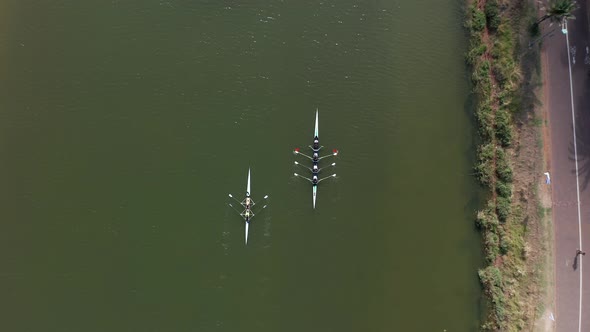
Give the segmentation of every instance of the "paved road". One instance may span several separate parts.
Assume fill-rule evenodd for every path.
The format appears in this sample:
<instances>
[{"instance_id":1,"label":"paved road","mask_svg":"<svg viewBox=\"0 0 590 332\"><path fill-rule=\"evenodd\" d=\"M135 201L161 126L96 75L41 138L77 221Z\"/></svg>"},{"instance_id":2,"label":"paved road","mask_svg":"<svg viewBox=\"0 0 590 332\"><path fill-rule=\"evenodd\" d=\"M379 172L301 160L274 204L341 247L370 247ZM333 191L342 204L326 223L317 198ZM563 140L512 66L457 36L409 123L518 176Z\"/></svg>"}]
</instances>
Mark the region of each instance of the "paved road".
<instances>
[{"instance_id":1,"label":"paved road","mask_svg":"<svg viewBox=\"0 0 590 332\"><path fill-rule=\"evenodd\" d=\"M575 47L575 64L573 54L568 54L567 37L560 32L558 26L555 34L544 41L544 58L548 113L551 138L551 167L553 202L553 216L555 236L556 306L555 310L556 328L558 332L590 331L590 270L584 273L583 256L575 257L576 249L583 245L586 251L590 251L590 68L590 64L585 64L586 46L590 47L589 28L586 1L580 1L580 8L576 12L576 20L568 22L568 35L570 50ZM570 65L571 67L571 89L570 86ZM585 257L588 263L589 254Z\"/></svg>"}]
</instances>

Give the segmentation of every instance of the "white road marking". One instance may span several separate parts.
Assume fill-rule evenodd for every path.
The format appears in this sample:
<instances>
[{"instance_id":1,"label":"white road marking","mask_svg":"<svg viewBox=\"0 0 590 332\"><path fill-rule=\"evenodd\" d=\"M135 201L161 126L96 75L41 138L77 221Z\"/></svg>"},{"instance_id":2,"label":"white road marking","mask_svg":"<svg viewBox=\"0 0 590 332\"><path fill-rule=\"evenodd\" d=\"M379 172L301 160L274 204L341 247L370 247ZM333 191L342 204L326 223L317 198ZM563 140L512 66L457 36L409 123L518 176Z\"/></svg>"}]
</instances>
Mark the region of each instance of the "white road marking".
<instances>
[{"instance_id":1,"label":"white road marking","mask_svg":"<svg viewBox=\"0 0 590 332\"><path fill-rule=\"evenodd\" d=\"M568 56L569 79L570 87L571 111L572 115L574 144L575 162L576 176L577 198L578 225L579 237L579 249L583 251L582 242L581 221L580 198L579 182L578 159L577 153L576 132L575 113L574 106L573 91L572 72L569 43L569 33L565 33ZM579 290L580 288L579 297L579 327L578 331L581 332L582 306L582 282L583 278L582 267L582 255L579 255L579 269L580 273ZM565 31L567 31L567 19L564 23Z\"/></svg>"}]
</instances>

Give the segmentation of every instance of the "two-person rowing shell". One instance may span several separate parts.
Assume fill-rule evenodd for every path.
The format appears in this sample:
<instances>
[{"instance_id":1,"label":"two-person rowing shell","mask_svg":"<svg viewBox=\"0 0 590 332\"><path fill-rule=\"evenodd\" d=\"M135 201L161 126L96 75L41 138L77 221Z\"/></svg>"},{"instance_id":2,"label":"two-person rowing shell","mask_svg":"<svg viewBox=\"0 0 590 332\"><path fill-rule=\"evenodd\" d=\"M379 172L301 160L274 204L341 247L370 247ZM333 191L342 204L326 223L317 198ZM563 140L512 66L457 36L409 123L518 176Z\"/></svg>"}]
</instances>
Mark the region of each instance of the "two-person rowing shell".
<instances>
[{"instance_id":1,"label":"two-person rowing shell","mask_svg":"<svg viewBox=\"0 0 590 332\"><path fill-rule=\"evenodd\" d=\"M237 200L231 193L227 195L245 208L242 213L231 204L228 205L233 208L236 212L241 215L245 222L245 241L247 245L248 240L248 236L249 224L252 219L255 215L252 209L255 205L254 201L250 195L250 168L248 171L247 187L245 197L242 201ZM269 195L265 195L262 199L267 199ZM263 209L267 208L265 204L262 208Z\"/></svg>"},{"instance_id":2,"label":"two-person rowing shell","mask_svg":"<svg viewBox=\"0 0 590 332\"><path fill-rule=\"evenodd\" d=\"M244 200L243 200L241 204L243 205L245 209L241 214L245 220L247 222L251 221L250 220L254 215L255 214L251 211L251 207L255 204L251 198L249 192L246 192L246 196Z\"/></svg>"}]
</instances>

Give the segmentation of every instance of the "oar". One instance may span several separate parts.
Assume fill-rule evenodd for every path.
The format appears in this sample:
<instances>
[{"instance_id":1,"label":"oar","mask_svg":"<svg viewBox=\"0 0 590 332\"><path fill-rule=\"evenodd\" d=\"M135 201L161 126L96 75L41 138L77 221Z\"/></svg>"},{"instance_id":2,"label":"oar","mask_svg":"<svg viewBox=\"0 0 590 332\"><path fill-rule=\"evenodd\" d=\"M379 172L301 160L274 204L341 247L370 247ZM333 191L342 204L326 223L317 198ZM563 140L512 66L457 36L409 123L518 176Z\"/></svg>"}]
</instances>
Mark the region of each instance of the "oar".
<instances>
[{"instance_id":1,"label":"oar","mask_svg":"<svg viewBox=\"0 0 590 332\"><path fill-rule=\"evenodd\" d=\"M261 208L259 209L261 210L263 210L268 206L266 205L265 205ZM253 214L250 218L250 220L252 220L254 216ZM262 211L261 212L257 212L257 214L256 215L262 212Z\"/></svg>"},{"instance_id":2,"label":"oar","mask_svg":"<svg viewBox=\"0 0 590 332\"><path fill-rule=\"evenodd\" d=\"M252 200L251 200L252 204L251 206L253 207L257 204ZM264 199L266 199L270 196L267 195L266 194L263 198Z\"/></svg>"},{"instance_id":3,"label":"oar","mask_svg":"<svg viewBox=\"0 0 590 332\"><path fill-rule=\"evenodd\" d=\"M312 169L306 166L301 164L296 161L293 163L296 165L298 165L306 168L312 172L313 172Z\"/></svg>"},{"instance_id":4,"label":"oar","mask_svg":"<svg viewBox=\"0 0 590 332\"><path fill-rule=\"evenodd\" d=\"M317 160L319 160L329 157L337 156L338 155L338 151L336 150L334 150L334 152L332 154L321 157Z\"/></svg>"},{"instance_id":5,"label":"oar","mask_svg":"<svg viewBox=\"0 0 590 332\"><path fill-rule=\"evenodd\" d=\"M318 183L322 181L323 180L334 177L336 177L336 174L333 174L329 176L321 179L317 181L319 182Z\"/></svg>"},{"instance_id":6,"label":"oar","mask_svg":"<svg viewBox=\"0 0 590 332\"><path fill-rule=\"evenodd\" d=\"M326 167L322 168L319 169L320 172L322 170L329 167L333 167L336 166L336 163L332 163L332 164Z\"/></svg>"},{"instance_id":7,"label":"oar","mask_svg":"<svg viewBox=\"0 0 590 332\"><path fill-rule=\"evenodd\" d=\"M298 150L294 150L294 154L297 154L302 155L310 159L311 160L313 160L312 157L309 156L303 153L302 153Z\"/></svg>"},{"instance_id":8,"label":"oar","mask_svg":"<svg viewBox=\"0 0 590 332\"><path fill-rule=\"evenodd\" d=\"M229 206L235 211L239 214L241 215L241 212L235 208L232 204L228 203Z\"/></svg>"},{"instance_id":9,"label":"oar","mask_svg":"<svg viewBox=\"0 0 590 332\"><path fill-rule=\"evenodd\" d=\"M241 204L242 204L240 201L235 198L234 197L232 194L228 194L229 197L233 199L237 202Z\"/></svg>"},{"instance_id":10,"label":"oar","mask_svg":"<svg viewBox=\"0 0 590 332\"><path fill-rule=\"evenodd\" d=\"M298 174L299 173L294 173L294 176L302 178L308 180L308 181L313 183L313 182L312 180L308 178Z\"/></svg>"}]
</instances>

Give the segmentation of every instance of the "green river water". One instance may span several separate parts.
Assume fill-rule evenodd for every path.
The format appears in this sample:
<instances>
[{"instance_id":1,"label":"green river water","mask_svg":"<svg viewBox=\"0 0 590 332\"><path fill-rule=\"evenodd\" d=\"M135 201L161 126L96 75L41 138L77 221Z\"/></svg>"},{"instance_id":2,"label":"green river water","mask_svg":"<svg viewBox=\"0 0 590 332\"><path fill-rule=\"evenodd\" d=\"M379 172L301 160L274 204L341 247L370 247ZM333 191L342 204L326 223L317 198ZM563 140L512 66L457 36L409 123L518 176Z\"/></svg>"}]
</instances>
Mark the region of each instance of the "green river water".
<instances>
[{"instance_id":1,"label":"green river water","mask_svg":"<svg viewBox=\"0 0 590 332\"><path fill-rule=\"evenodd\" d=\"M5 0L0 3L0 280L2 331L461 331L476 331L481 313L477 271L481 260L480 241L473 222L479 191L472 178L473 136L468 80L463 55L466 48L461 1L275 0L125 0L91 1L57 0ZM309 152L316 108L320 111L320 136L326 152L338 148L336 178L320 183L316 210L311 207L311 187L305 180L294 177L292 172L309 173L292 162L306 160L291 153L295 146ZM244 244L244 222L229 206L228 194L244 195L248 167L252 168L252 196L262 206L262 196L269 194L268 206L251 222L249 244Z\"/></svg>"}]
</instances>

